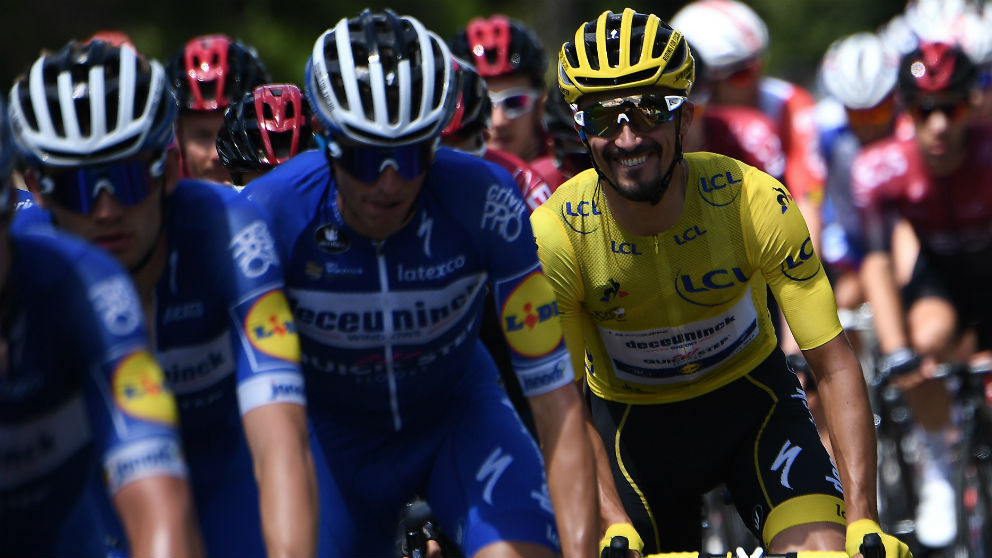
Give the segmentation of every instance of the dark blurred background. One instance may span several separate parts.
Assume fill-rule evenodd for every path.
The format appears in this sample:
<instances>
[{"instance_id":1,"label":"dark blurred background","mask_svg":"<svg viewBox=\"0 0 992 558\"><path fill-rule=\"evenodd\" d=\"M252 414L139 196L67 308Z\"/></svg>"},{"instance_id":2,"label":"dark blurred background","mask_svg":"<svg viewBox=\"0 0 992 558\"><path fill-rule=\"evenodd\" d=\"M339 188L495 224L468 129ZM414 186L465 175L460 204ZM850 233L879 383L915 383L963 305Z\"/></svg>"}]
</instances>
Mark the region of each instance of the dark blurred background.
<instances>
[{"instance_id":1,"label":"dark blurred background","mask_svg":"<svg viewBox=\"0 0 992 558\"><path fill-rule=\"evenodd\" d=\"M7 92L15 77L24 72L43 49L56 50L72 38L83 40L99 29L119 29L129 34L140 51L164 61L189 38L201 34L222 32L255 46L276 80L298 83L302 80L302 67L317 36L344 16L353 16L365 8L393 8L396 12L415 16L448 41L472 16L504 13L532 25L543 38L553 64L561 43L570 37L580 23L593 18L606 9L621 11L625 5L589 0L405 0L362 2L347 0L94 0L74 2L63 0L2 0L0 43L0 86ZM772 45L767 59L769 73L810 85L820 58L831 40L856 31L873 30L904 9L906 0L746 0L769 24ZM639 11L656 13L667 21L686 2L631 2L626 5ZM549 79L554 75L549 63Z\"/></svg>"}]
</instances>

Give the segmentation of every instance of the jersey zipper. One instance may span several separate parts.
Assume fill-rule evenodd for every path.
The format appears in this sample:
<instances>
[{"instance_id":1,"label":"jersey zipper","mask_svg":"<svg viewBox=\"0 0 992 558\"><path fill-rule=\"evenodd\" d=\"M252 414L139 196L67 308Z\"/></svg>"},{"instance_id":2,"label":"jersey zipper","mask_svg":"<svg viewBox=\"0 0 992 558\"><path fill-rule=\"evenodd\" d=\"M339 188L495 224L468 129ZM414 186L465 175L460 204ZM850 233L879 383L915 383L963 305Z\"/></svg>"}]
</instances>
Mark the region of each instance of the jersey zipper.
<instances>
[{"instance_id":1,"label":"jersey zipper","mask_svg":"<svg viewBox=\"0 0 992 558\"><path fill-rule=\"evenodd\" d=\"M384 241L374 241L376 249L376 255L380 287L380 306L383 312L384 338L384 361L389 391L390 408L392 415L394 430L398 432L402 429L402 421L399 410L397 385L394 367L393 348L394 328L386 258L384 252Z\"/></svg>"}]
</instances>

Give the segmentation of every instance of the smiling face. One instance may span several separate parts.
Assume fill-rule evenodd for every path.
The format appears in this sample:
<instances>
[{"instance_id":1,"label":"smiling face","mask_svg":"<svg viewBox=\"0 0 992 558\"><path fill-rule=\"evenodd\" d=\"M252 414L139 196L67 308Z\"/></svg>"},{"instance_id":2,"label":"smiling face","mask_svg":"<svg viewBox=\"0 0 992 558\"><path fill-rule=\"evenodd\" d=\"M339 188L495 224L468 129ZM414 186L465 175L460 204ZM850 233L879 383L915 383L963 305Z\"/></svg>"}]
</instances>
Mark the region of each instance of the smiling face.
<instances>
[{"instance_id":1,"label":"smiling face","mask_svg":"<svg viewBox=\"0 0 992 558\"><path fill-rule=\"evenodd\" d=\"M636 122L641 117L630 112L618 114L619 131L609 135L598 136L587 132L586 138L590 153L602 175L620 195L632 201L657 203L668 187L664 177L679 155L676 143L684 143L693 118L693 105L685 101L671 120L647 129L646 121ZM597 104L632 95L651 94L661 97L679 95L673 91L651 88L647 89L624 91L622 96L603 94L580 99L580 110L587 110ZM630 107L628 111L636 111L640 108Z\"/></svg>"}]
</instances>

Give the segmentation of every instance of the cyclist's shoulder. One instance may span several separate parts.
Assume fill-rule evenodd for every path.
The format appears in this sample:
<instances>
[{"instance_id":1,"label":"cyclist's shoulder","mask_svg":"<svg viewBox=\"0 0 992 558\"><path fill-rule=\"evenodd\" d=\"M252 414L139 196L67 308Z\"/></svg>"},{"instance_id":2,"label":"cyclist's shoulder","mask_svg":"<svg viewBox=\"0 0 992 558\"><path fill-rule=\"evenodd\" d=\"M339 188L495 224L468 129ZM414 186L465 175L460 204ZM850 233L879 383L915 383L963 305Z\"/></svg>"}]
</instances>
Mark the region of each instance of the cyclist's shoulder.
<instances>
[{"instance_id":1,"label":"cyclist's shoulder","mask_svg":"<svg viewBox=\"0 0 992 558\"><path fill-rule=\"evenodd\" d=\"M31 283L37 287L56 285L69 286L66 282L70 276L78 277L80 282L91 282L110 275L125 275L124 271L112 256L100 249L74 236L47 225L40 224L35 226L11 229L10 236L16 255L15 268L27 271L36 277Z\"/></svg>"},{"instance_id":2,"label":"cyclist's shoulder","mask_svg":"<svg viewBox=\"0 0 992 558\"><path fill-rule=\"evenodd\" d=\"M322 150L316 149L302 152L250 182L242 191L242 195L262 205L269 205L273 203L287 203L302 196L306 196L316 188L327 184L331 179L331 171L327 157Z\"/></svg>"}]
</instances>

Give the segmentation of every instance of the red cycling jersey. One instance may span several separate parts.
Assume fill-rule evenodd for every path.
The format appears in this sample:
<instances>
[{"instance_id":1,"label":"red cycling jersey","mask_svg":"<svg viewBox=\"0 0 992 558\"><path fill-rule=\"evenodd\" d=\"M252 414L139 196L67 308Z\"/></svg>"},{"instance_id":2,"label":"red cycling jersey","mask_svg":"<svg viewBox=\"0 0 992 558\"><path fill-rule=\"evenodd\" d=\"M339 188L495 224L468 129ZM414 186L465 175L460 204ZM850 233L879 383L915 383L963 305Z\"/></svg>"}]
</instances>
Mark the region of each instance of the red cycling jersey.
<instances>
[{"instance_id":1,"label":"red cycling jersey","mask_svg":"<svg viewBox=\"0 0 992 558\"><path fill-rule=\"evenodd\" d=\"M545 182L553 191L571 177L567 177L563 174L555 163L555 159L553 155L547 155L531 161L530 166Z\"/></svg>"},{"instance_id":2,"label":"red cycling jersey","mask_svg":"<svg viewBox=\"0 0 992 558\"><path fill-rule=\"evenodd\" d=\"M485 160L498 164L509 172L516 182L528 207L531 212L549 198L556 187L550 186L539 173L535 172L533 168L521 158L506 152L488 148L483 156Z\"/></svg>"},{"instance_id":3,"label":"red cycling jersey","mask_svg":"<svg viewBox=\"0 0 992 558\"><path fill-rule=\"evenodd\" d=\"M826 166L819 148L818 134L814 118L815 102L811 94L803 88L791 83L771 77L766 77L761 80L759 103L760 110L771 118L775 124L786 158L786 166L783 178L785 184L796 199L812 197L815 202L822 198L826 172Z\"/></svg>"},{"instance_id":4,"label":"red cycling jersey","mask_svg":"<svg viewBox=\"0 0 992 558\"><path fill-rule=\"evenodd\" d=\"M704 150L729 156L756 167L781 181L786 163L781 143L772 121L760 111L741 106L707 106L703 112L701 121L705 131Z\"/></svg>"},{"instance_id":5,"label":"red cycling jersey","mask_svg":"<svg viewBox=\"0 0 992 558\"><path fill-rule=\"evenodd\" d=\"M977 127L969 130L965 144L967 152L962 165L949 176L937 177L930 173L914 138L894 137L868 146L856 158L852 167L852 187L856 204L863 209L868 251L888 249L888 225L893 212L907 219L913 227L924 249L938 269L951 270L963 277L992 277L992 127Z\"/></svg>"}]
</instances>

